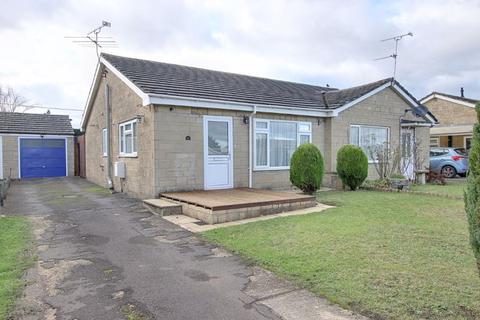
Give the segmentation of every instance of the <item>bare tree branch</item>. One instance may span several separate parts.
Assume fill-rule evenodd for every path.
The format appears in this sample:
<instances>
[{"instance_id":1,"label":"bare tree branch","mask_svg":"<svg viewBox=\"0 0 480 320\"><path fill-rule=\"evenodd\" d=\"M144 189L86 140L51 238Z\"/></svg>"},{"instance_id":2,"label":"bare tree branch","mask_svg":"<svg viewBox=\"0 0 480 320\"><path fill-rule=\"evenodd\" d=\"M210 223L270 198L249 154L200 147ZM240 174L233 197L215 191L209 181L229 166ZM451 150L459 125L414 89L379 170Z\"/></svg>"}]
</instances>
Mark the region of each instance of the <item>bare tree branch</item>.
<instances>
[{"instance_id":1,"label":"bare tree branch","mask_svg":"<svg viewBox=\"0 0 480 320\"><path fill-rule=\"evenodd\" d=\"M12 87L5 88L0 85L0 112L19 112L18 108L21 107L23 108L22 113L32 108L32 107L26 105L27 100L20 95L15 92Z\"/></svg>"}]
</instances>

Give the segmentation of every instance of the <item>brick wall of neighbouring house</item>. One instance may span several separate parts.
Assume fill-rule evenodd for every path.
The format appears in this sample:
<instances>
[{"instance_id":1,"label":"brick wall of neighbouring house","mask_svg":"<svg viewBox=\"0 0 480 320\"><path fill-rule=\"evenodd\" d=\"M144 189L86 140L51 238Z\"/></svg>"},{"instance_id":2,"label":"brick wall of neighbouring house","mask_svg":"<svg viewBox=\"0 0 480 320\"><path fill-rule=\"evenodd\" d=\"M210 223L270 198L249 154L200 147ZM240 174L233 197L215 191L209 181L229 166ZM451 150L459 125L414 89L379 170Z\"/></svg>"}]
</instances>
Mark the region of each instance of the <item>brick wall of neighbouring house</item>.
<instances>
[{"instance_id":1,"label":"brick wall of neighbouring house","mask_svg":"<svg viewBox=\"0 0 480 320\"><path fill-rule=\"evenodd\" d=\"M326 174L325 184L337 185L336 173L336 155L339 148L345 144L349 144L349 137L350 125L371 125L388 127L390 131L390 140L392 144L398 145L400 132L400 119L403 115L405 119L413 119L410 111L405 117L405 110L410 108L409 104L390 88L386 88L378 93L366 99L353 107L342 112L335 118L327 119L326 126ZM428 128L417 128L417 135L422 146L419 151L424 159L428 159L428 151L429 143ZM378 177L373 164L369 164L369 178L373 179Z\"/></svg>"},{"instance_id":2,"label":"brick wall of neighbouring house","mask_svg":"<svg viewBox=\"0 0 480 320\"><path fill-rule=\"evenodd\" d=\"M457 125L472 124L476 123L476 113L474 108L437 98L433 98L425 103L425 104L438 120L440 126Z\"/></svg>"},{"instance_id":3,"label":"brick wall of neighbouring house","mask_svg":"<svg viewBox=\"0 0 480 320\"><path fill-rule=\"evenodd\" d=\"M234 148L233 153L234 157L233 162L234 187L248 187L249 149L248 139L249 131L249 126L243 122L243 117L250 113L222 110L179 107L156 106L155 119L155 165L157 169L156 174L156 188L157 192L200 189L204 188L203 120L205 115L224 116L233 117L233 140ZM283 189L291 187L288 170L277 170L273 171L253 171L253 187ZM316 124L318 119L309 117L289 116L266 114L258 114L254 117L276 120L287 120L312 122L312 142L318 146L323 154L324 144L324 121L320 119L320 125ZM190 140L185 139L188 135Z\"/></svg>"},{"instance_id":4,"label":"brick wall of neighbouring house","mask_svg":"<svg viewBox=\"0 0 480 320\"><path fill-rule=\"evenodd\" d=\"M19 163L18 140L19 136L15 135L2 135L3 159L3 178L11 177L13 179L19 179ZM68 173L69 177L74 175L74 164L73 147L74 149L73 141L73 137L67 137L67 153Z\"/></svg>"},{"instance_id":5,"label":"brick wall of neighbouring house","mask_svg":"<svg viewBox=\"0 0 480 320\"><path fill-rule=\"evenodd\" d=\"M155 196L154 189L154 163L153 158L154 114L153 107L143 107L141 99L126 85L109 71L105 79L102 79L94 101L93 107L87 123L85 136L86 166L86 175L87 179L102 186L107 187L107 161L102 152L102 130L106 127L105 120L105 93L104 84L107 80L111 90L111 107L112 111L111 138L110 142L112 159L112 164L116 161L126 162L126 179L113 178L114 187L116 191L123 191L142 198ZM119 123L134 119L138 115L144 115L142 123L138 123L138 138L137 157L119 157Z\"/></svg>"}]
</instances>

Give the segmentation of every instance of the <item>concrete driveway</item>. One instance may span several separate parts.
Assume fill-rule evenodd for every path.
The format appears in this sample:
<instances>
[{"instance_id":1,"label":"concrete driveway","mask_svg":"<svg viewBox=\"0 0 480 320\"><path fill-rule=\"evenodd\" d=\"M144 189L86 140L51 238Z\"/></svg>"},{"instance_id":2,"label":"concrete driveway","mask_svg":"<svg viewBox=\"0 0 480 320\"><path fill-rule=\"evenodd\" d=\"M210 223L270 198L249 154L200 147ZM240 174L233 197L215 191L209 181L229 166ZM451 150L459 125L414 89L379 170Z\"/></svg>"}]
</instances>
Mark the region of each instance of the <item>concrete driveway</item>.
<instances>
[{"instance_id":1,"label":"concrete driveway","mask_svg":"<svg viewBox=\"0 0 480 320\"><path fill-rule=\"evenodd\" d=\"M36 240L37 263L26 275L27 285L24 294L19 300L14 316L19 319L247 319L313 318L320 319L354 319L352 315L321 300L314 300L306 290L301 290L263 270L250 267L240 258L205 242L199 237L145 210L139 201L120 194L110 194L81 178L61 178L13 182L6 205L1 212L8 215L27 215L31 219ZM308 314L312 308L325 313L325 317L320 317L318 311L311 318ZM294 304L305 307L303 313L290 306ZM296 301L288 297L293 294Z\"/></svg>"}]
</instances>

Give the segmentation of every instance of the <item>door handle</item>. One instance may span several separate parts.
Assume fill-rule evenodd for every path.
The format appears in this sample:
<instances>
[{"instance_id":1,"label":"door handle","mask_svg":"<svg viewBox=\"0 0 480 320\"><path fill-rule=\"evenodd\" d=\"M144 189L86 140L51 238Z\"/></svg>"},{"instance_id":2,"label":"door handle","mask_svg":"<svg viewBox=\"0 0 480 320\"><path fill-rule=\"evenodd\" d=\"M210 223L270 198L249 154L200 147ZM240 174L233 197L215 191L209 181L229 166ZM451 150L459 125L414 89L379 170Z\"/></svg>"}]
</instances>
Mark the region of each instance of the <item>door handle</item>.
<instances>
[{"instance_id":1,"label":"door handle","mask_svg":"<svg viewBox=\"0 0 480 320\"><path fill-rule=\"evenodd\" d=\"M42 166L42 168L46 168L46 166Z\"/></svg>"}]
</instances>

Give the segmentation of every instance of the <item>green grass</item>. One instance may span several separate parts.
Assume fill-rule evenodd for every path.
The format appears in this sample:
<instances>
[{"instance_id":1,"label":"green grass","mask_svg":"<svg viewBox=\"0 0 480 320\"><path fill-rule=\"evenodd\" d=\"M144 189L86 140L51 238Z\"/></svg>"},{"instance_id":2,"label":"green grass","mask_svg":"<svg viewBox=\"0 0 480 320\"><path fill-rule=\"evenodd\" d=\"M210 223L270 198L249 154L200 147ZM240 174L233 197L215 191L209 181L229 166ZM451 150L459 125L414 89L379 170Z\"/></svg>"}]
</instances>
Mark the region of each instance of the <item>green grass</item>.
<instances>
[{"instance_id":1,"label":"green grass","mask_svg":"<svg viewBox=\"0 0 480 320\"><path fill-rule=\"evenodd\" d=\"M205 232L205 237L245 256L262 266L288 278L322 296L344 307L352 309L374 318L386 319L480 319L480 282L471 250L469 246L466 221L462 201L458 200L404 193L388 193L368 191L351 192L320 192L318 198L322 202L339 206L320 213L275 219Z\"/></svg>"},{"instance_id":2,"label":"green grass","mask_svg":"<svg viewBox=\"0 0 480 320\"><path fill-rule=\"evenodd\" d=\"M5 319L13 307L16 297L21 289L22 283L21 277L26 268L31 264L32 260L29 250L31 242L30 227L26 218L22 217L0 217L0 319Z\"/></svg>"},{"instance_id":3,"label":"green grass","mask_svg":"<svg viewBox=\"0 0 480 320\"><path fill-rule=\"evenodd\" d=\"M426 192L438 194L443 195L448 195L454 197L463 197L463 192L466 185L465 180L460 180L456 181L454 180L450 180L444 185L429 184L421 185L413 185L411 188L412 191Z\"/></svg>"}]
</instances>

